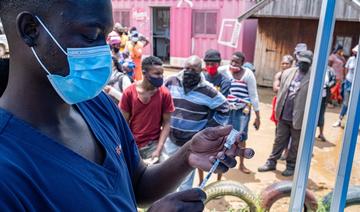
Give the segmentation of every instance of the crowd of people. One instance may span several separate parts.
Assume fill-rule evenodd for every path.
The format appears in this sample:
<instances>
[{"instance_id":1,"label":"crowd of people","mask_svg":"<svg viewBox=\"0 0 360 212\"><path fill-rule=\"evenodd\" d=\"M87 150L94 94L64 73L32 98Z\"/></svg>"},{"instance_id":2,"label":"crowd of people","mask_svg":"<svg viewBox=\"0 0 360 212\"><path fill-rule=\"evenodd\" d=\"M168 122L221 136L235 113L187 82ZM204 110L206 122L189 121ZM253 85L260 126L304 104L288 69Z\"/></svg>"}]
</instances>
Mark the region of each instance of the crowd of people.
<instances>
[{"instance_id":1,"label":"crowd of people","mask_svg":"<svg viewBox=\"0 0 360 212\"><path fill-rule=\"evenodd\" d=\"M341 81L340 92L340 98L342 101L341 110L339 115L339 119L333 124L333 127L338 127L342 126L342 121L347 112L350 95L351 87L353 82L356 64L356 56L358 55L359 47L358 45L351 50L352 54L350 58L345 62L345 61L342 55L343 55L343 48L344 47L340 46L336 48L337 52L333 52L337 54L331 54L334 55L333 57L341 58L337 60L339 64L340 62L340 74L336 76L337 83L338 85ZM333 59L331 67L334 69L338 67L334 65L335 63Z\"/></svg>"},{"instance_id":2,"label":"crowd of people","mask_svg":"<svg viewBox=\"0 0 360 212\"><path fill-rule=\"evenodd\" d=\"M249 124L252 111L255 115L254 127L257 131L260 126L260 113L259 100L254 72L255 68L245 64L245 55L241 52L234 52L229 65L222 65L222 60L220 52L214 49L209 49L202 59L195 55L187 59L181 72L164 80L162 62L159 58L152 56L145 58L142 63L142 77L138 78L134 77L134 84L125 90L119 105L124 116L129 124L143 159L148 160L151 164L164 161L172 155L198 132L208 127L230 125L241 134L240 148L245 148L248 137ZM304 43L298 43L295 48L293 55L285 55L280 63L281 71L274 76L273 89L275 93L273 100L273 110L270 118L276 125L275 140L273 148L269 157L264 166L258 168L259 173L276 169L277 159L286 160L286 168L282 174L286 176L293 176L295 168L305 106L307 97L311 66L313 61L313 54ZM339 56L343 47L338 44L329 59L328 66L326 71L319 118L318 122L319 132L318 139L323 142L327 141L324 134L325 112L329 103L334 104L334 97L337 91L344 100L338 123L345 115L354 71L357 48L353 49L353 55L343 67L346 74L342 82L337 70L341 67ZM194 170L184 181L179 188L180 191L192 188L195 174ZM239 170L247 175L252 172L244 165L244 158L240 157ZM199 181L202 182L204 175L203 171L199 170ZM342 89L336 91L339 82ZM110 35L110 40L116 36ZM217 180L221 179L220 173Z\"/></svg>"},{"instance_id":3,"label":"crowd of people","mask_svg":"<svg viewBox=\"0 0 360 212\"><path fill-rule=\"evenodd\" d=\"M300 43L295 47L294 56L289 55L285 55L281 62L281 71L276 74L274 78L273 90L276 94L273 100L273 107L271 119L276 125L276 136L274 145L271 153L265 164L257 169L260 172L272 171L276 169L277 160L281 159L286 161L286 168L282 173L283 176L293 176L295 167L301 131L305 105L307 98L308 87L311 67L312 63L312 52L308 50L306 43ZM331 55L329 56L328 65L326 69L318 122L319 132L318 139L323 142L327 141L324 134L325 114L326 109L329 103L340 102L343 98L339 120L333 124L333 128L341 125L341 122L346 113L355 69L355 60L358 50L358 45L352 49L352 55L345 64L345 59L343 56L343 46L337 45Z\"/></svg>"},{"instance_id":4,"label":"crowd of people","mask_svg":"<svg viewBox=\"0 0 360 212\"><path fill-rule=\"evenodd\" d=\"M128 30L128 28L124 27L120 24L116 23L112 32L108 35L106 40L110 47L112 55L113 66L113 70L110 82L104 91L107 93L114 99L116 103L120 102L123 93L125 89L131 85L135 81L142 80L142 70L142 56L143 48L147 46L149 42L143 35L138 32L136 27L133 27Z\"/></svg>"},{"instance_id":5,"label":"crowd of people","mask_svg":"<svg viewBox=\"0 0 360 212\"><path fill-rule=\"evenodd\" d=\"M192 56L187 59L181 72L163 82L163 73L162 62L159 58L152 56L144 59L142 66L144 78L140 80L134 78L135 82L125 93L119 106L130 126L143 158L153 162L162 162L172 155L197 132L210 126L229 125L241 133L241 148L245 148L248 134L251 111L254 111L256 117L253 126L258 130L260 126L260 116L259 101L253 67L248 67L245 63L245 55L240 52L234 52L229 65L221 65L222 58L219 51L210 48L205 54L203 60L197 56ZM286 176L292 176L294 172L301 131L313 56L305 43L298 43L295 48L293 55L285 55L280 63L281 71L274 76L273 89L275 93L272 114L270 119L276 124L275 142L270 155L264 166L258 168L259 172L275 170L278 159L286 160L287 167L282 174ZM352 50L353 55L346 64L341 62L346 60L341 56L343 48L338 44L330 56L326 72L318 123L319 131L318 140L327 141L324 134L325 113L328 103L341 102L336 94L344 99L339 119L333 126L339 126L346 112L354 70L357 47ZM195 173L193 170L178 189L185 190L192 187ZM244 164L244 158L240 157L239 170L247 174L252 173ZM199 169L199 181L203 181L204 173ZM143 120L144 114L149 114L147 120ZM342 74L346 74L342 81ZM217 180L221 179L220 173Z\"/></svg>"},{"instance_id":6,"label":"crowd of people","mask_svg":"<svg viewBox=\"0 0 360 212\"><path fill-rule=\"evenodd\" d=\"M112 94L118 84L124 84L120 82L113 83L118 80L116 72L129 73L116 68L116 60L113 64L113 73L109 85L104 89L112 96L121 96L116 101L133 134L141 156L146 161L152 164L165 161L172 156L194 136L198 132L210 127L231 125L241 133L241 148L246 149L245 142L248 137L248 131L251 111L254 110L256 116L254 127L259 130L260 124L260 110L255 77L253 71L248 68L244 67L245 57L242 52L234 52L231 59L230 65L221 67L221 55L219 51L210 48L205 54L203 59L195 55L190 57L186 60L182 71L164 80L163 62L155 56L150 56L143 59L141 65L142 72L140 77L133 76L134 83L122 91L118 90L119 95ZM122 51L117 50L119 43L114 44L114 40L119 40L115 30L108 37L108 42L112 50L113 58ZM187 190L193 186L195 171L194 169L179 187L179 191ZM241 157L239 169L246 174L251 172L245 166L243 157ZM203 178L203 172L199 169L200 183ZM126 57L121 57L118 63L127 64L120 61ZM123 54L131 52L125 48ZM135 62L134 71L138 67ZM220 173L217 179L221 179Z\"/></svg>"}]
</instances>

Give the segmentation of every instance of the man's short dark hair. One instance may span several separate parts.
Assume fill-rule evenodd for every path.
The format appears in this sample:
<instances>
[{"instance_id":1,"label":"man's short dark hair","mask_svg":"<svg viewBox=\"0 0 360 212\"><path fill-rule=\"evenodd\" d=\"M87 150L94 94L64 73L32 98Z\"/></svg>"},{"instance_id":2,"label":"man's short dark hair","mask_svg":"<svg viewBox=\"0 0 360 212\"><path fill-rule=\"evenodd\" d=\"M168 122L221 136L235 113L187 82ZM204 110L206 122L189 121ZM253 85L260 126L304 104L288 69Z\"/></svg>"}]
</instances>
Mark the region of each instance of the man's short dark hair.
<instances>
[{"instance_id":1,"label":"man's short dark hair","mask_svg":"<svg viewBox=\"0 0 360 212\"><path fill-rule=\"evenodd\" d=\"M16 22L16 18L19 13L23 11L28 11L35 14L40 15L43 13L47 13L54 4L55 3L59 2L59 0L48 0L44 1L40 0L0 0L0 17L4 27L4 31L9 34L9 31L15 32L16 27L11 28L10 26L14 25ZM6 34L10 37L12 35Z\"/></svg>"},{"instance_id":2,"label":"man's short dark hair","mask_svg":"<svg viewBox=\"0 0 360 212\"><path fill-rule=\"evenodd\" d=\"M130 33L134 31L137 31L137 28L133 26L133 28L132 26L129 30Z\"/></svg>"},{"instance_id":3,"label":"man's short dark hair","mask_svg":"<svg viewBox=\"0 0 360 212\"><path fill-rule=\"evenodd\" d=\"M39 6L45 3L39 0L0 0L0 17L3 19L5 19L6 15L7 17L9 13L13 13L15 9L16 10L23 10L25 5L29 7L28 9L33 8L38 8L42 6ZM50 2L49 0L47 1Z\"/></svg>"},{"instance_id":4,"label":"man's short dark hair","mask_svg":"<svg viewBox=\"0 0 360 212\"><path fill-rule=\"evenodd\" d=\"M344 49L343 46L344 45L342 45L338 43L337 43L334 48L333 53L335 54L339 51Z\"/></svg>"},{"instance_id":5,"label":"man's short dark hair","mask_svg":"<svg viewBox=\"0 0 360 212\"><path fill-rule=\"evenodd\" d=\"M148 57L144 59L143 58L142 65L142 69L145 71L149 71L152 67L156 65L158 66L162 66L163 64L162 60L159 58L155 56L150 56Z\"/></svg>"},{"instance_id":6,"label":"man's short dark hair","mask_svg":"<svg viewBox=\"0 0 360 212\"><path fill-rule=\"evenodd\" d=\"M244 53L243 53L239 51L238 52L234 52L233 55L243 60L242 61L244 64L245 60L245 56Z\"/></svg>"}]
</instances>

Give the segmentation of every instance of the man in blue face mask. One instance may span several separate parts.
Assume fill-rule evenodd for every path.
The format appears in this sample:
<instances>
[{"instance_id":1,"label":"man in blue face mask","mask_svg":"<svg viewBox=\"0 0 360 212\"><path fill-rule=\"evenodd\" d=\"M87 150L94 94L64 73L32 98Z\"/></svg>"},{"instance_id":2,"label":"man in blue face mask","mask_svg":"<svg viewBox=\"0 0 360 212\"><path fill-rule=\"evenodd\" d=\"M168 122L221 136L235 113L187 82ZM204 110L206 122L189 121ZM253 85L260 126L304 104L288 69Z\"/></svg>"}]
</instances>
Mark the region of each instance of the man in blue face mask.
<instances>
[{"instance_id":1,"label":"man in blue face mask","mask_svg":"<svg viewBox=\"0 0 360 212\"><path fill-rule=\"evenodd\" d=\"M121 111L129 125L139 149L140 154L143 159L152 159L149 161L158 161L165 141L170 131L170 116L175 110L172 98L167 88L163 86L163 71L162 62L159 58L152 56L146 58L142 61L143 75L144 77L142 81L136 82L124 91L120 105Z\"/></svg>"},{"instance_id":2,"label":"man in blue face mask","mask_svg":"<svg viewBox=\"0 0 360 212\"><path fill-rule=\"evenodd\" d=\"M0 16L11 48L11 60L8 85L0 101L0 211L137 211L137 205L151 206L149 211L202 211L205 192L195 189L165 196L173 191L183 179L195 168L209 170L212 164L210 158L219 157L222 162L217 171L223 172L237 164L233 157L241 153L239 149L234 148L224 156L220 154L224 138L231 131L231 127L210 128L198 134L173 157L159 165L147 167L141 159L133 137L124 118L108 96L101 92L108 80L111 72L111 57L105 40L113 25L111 0L47 0L0 0ZM155 87L160 84L157 80L150 80Z\"/></svg>"}]
</instances>

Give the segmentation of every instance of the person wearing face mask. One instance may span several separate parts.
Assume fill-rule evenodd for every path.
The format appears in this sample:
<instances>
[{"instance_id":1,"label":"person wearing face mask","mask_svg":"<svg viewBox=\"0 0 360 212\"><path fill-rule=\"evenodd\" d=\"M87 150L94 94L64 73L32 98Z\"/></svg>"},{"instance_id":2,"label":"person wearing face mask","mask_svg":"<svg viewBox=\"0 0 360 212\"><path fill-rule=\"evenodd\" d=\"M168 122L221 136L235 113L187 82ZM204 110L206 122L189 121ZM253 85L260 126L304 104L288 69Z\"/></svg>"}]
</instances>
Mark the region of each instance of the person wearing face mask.
<instances>
[{"instance_id":1,"label":"person wearing face mask","mask_svg":"<svg viewBox=\"0 0 360 212\"><path fill-rule=\"evenodd\" d=\"M308 50L299 52L296 56L297 62L296 67L285 70L282 75L280 87L277 98L276 107L276 118L278 121L275 142L271 153L265 165L258 168L259 172L271 171L276 169L277 160L280 158L283 151L288 145L291 138L291 142L288 155L286 159L286 169L282 173L283 176L292 176L294 173L302 125L310 77L310 69L312 62L313 53Z\"/></svg>"},{"instance_id":2,"label":"person wearing face mask","mask_svg":"<svg viewBox=\"0 0 360 212\"><path fill-rule=\"evenodd\" d=\"M221 92L224 96L226 98L229 92L231 81L224 73L219 73L218 70L219 66L220 68L221 60L221 55L219 51L212 49L210 49L206 51L204 59L205 65L205 69L204 76L205 74L205 79L209 82L215 87L217 91ZM198 170L199 172L199 180L200 184L202 182L204 177L203 172L204 171ZM221 180L222 175L218 174L217 180Z\"/></svg>"},{"instance_id":3,"label":"person wearing face mask","mask_svg":"<svg viewBox=\"0 0 360 212\"><path fill-rule=\"evenodd\" d=\"M0 211L117 211L136 212L138 207L147 207L149 212L174 211L190 211L199 212L203 210L206 194L201 189L196 188L181 192L172 193L182 180L196 168L209 171L212 165L211 159L220 159L220 164L216 172L222 173L236 165L235 157L242 152L235 143L229 151L223 153L224 141L231 131L231 126L222 126L206 129L198 133L179 149L175 155L162 163L148 167L141 158L133 136L119 109L102 90L108 82L112 72L110 47L106 42L106 35L113 29L112 1L108 0L88 0L84 1L66 0L0 0L0 16L10 47L11 57L9 75L7 87L0 100ZM158 67L155 71L146 68L145 73L148 83L140 93L154 92L154 96L146 95L140 100L145 103L155 97L161 88L154 89L162 84L162 72L156 64L148 67Z\"/></svg>"},{"instance_id":4,"label":"person wearing face mask","mask_svg":"<svg viewBox=\"0 0 360 212\"><path fill-rule=\"evenodd\" d=\"M132 26L129 30L130 35L135 33L135 35L136 33L138 37L138 41L142 43L143 45L143 47L145 47L150 43L148 38L146 38L143 34L139 32L137 28L133 26L133 28Z\"/></svg>"},{"instance_id":5,"label":"person wearing face mask","mask_svg":"<svg viewBox=\"0 0 360 212\"><path fill-rule=\"evenodd\" d=\"M245 148L248 137L248 126L250 121L251 109L253 107L256 117L253 125L257 131L260 126L260 113L259 100L257 90L257 86L255 76L251 70L244 67L245 57L242 52L234 52L232 56L229 68L232 77L229 95L227 97L228 101L230 105L230 115L229 124L243 135L242 140L240 144L242 148ZM250 174L252 172L244 166L244 158L240 156L240 161L239 170L246 174Z\"/></svg>"},{"instance_id":6,"label":"person wearing face mask","mask_svg":"<svg viewBox=\"0 0 360 212\"><path fill-rule=\"evenodd\" d=\"M175 110L172 98L168 90L163 85L163 73L162 60L154 56L146 57L142 62L144 80L135 83L124 91L120 105L121 110L132 131L142 159L152 159L158 161L164 144L170 130L170 114Z\"/></svg>"},{"instance_id":7,"label":"person wearing face mask","mask_svg":"<svg viewBox=\"0 0 360 212\"><path fill-rule=\"evenodd\" d=\"M130 36L130 41L127 42L126 49L125 51L128 52L130 57L133 61L135 63L134 78L135 81L139 81L142 80L142 68L141 66L142 54L144 46L142 42L139 41L139 33L136 31L132 31L131 35Z\"/></svg>"},{"instance_id":8,"label":"person wearing face mask","mask_svg":"<svg viewBox=\"0 0 360 212\"><path fill-rule=\"evenodd\" d=\"M216 89L222 93L225 97L228 95L231 82L229 78L224 74L218 72L218 68L220 67L221 61L221 56L220 52L216 50L210 49L205 54L204 60L205 64L205 68L206 72L204 74L207 81L214 85Z\"/></svg>"},{"instance_id":9,"label":"person wearing face mask","mask_svg":"<svg viewBox=\"0 0 360 212\"><path fill-rule=\"evenodd\" d=\"M119 61L123 58L121 53L120 50L121 39L118 33L114 31L112 31L112 32L108 34L106 42L110 45L111 52L113 57L114 57Z\"/></svg>"},{"instance_id":10,"label":"person wearing face mask","mask_svg":"<svg viewBox=\"0 0 360 212\"><path fill-rule=\"evenodd\" d=\"M225 97L208 82L205 79L202 73L202 60L197 56L192 56L186 60L184 70L175 76L170 77L166 82L165 85L169 90L174 100L176 110L171 116L171 124L169 137L165 143L162 155L162 160L165 160L176 153L182 146L186 145L187 141L193 137L198 132L208 127L218 126L227 124L228 120L229 105ZM179 187L178 192L192 188L195 171L192 171Z\"/></svg>"},{"instance_id":11,"label":"person wearing face mask","mask_svg":"<svg viewBox=\"0 0 360 212\"><path fill-rule=\"evenodd\" d=\"M307 50L307 44L303 43L298 43L295 47L293 55L294 55L295 59L290 55L285 55L281 63L281 67L282 71L278 72L275 76L274 78L273 89L275 93L278 94L279 88L280 90L281 79L282 73L286 70L292 67L297 61L296 59L298 54L299 53ZM276 107L277 95L276 95L273 99L272 104L272 114L270 119L277 125L278 123L278 119L277 121L275 111ZM288 156L289 149L291 145L291 138L288 145L286 148L285 148L280 159L281 160L286 160L287 154Z\"/></svg>"}]
</instances>

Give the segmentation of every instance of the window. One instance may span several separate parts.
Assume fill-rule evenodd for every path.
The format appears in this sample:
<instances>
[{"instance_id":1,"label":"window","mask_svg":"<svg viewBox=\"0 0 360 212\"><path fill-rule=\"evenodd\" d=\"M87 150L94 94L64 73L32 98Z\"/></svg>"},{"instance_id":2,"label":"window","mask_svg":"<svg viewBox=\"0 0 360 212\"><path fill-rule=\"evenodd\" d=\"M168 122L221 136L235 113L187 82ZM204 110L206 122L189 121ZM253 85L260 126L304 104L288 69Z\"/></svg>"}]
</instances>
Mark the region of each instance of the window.
<instances>
[{"instance_id":1,"label":"window","mask_svg":"<svg viewBox=\"0 0 360 212\"><path fill-rule=\"evenodd\" d=\"M352 42L352 37L336 36L336 38L335 43L337 44L341 44L343 46L344 50L344 54L347 56L351 56Z\"/></svg>"},{"instance_id":2,"label":"window","mask_svg":"<svg viewBox=\"0 0 360 212\"><path fill-rule=\"evenodd\" d=\"M118 22L119 23L123 26L130 27L130 11L114 11L113 13L114 23Z\"/></svg>"},{"instance_id":3,"label":"window","mask_svg":"<svg viewBox=\"0 0 360 212\"><path fill-rule=\"evenodd\" d=\"M216 12L200 11L194 11L193 14L193 34L216 34L217 32L217 14Z\"/></svg>"}]
</instances>

